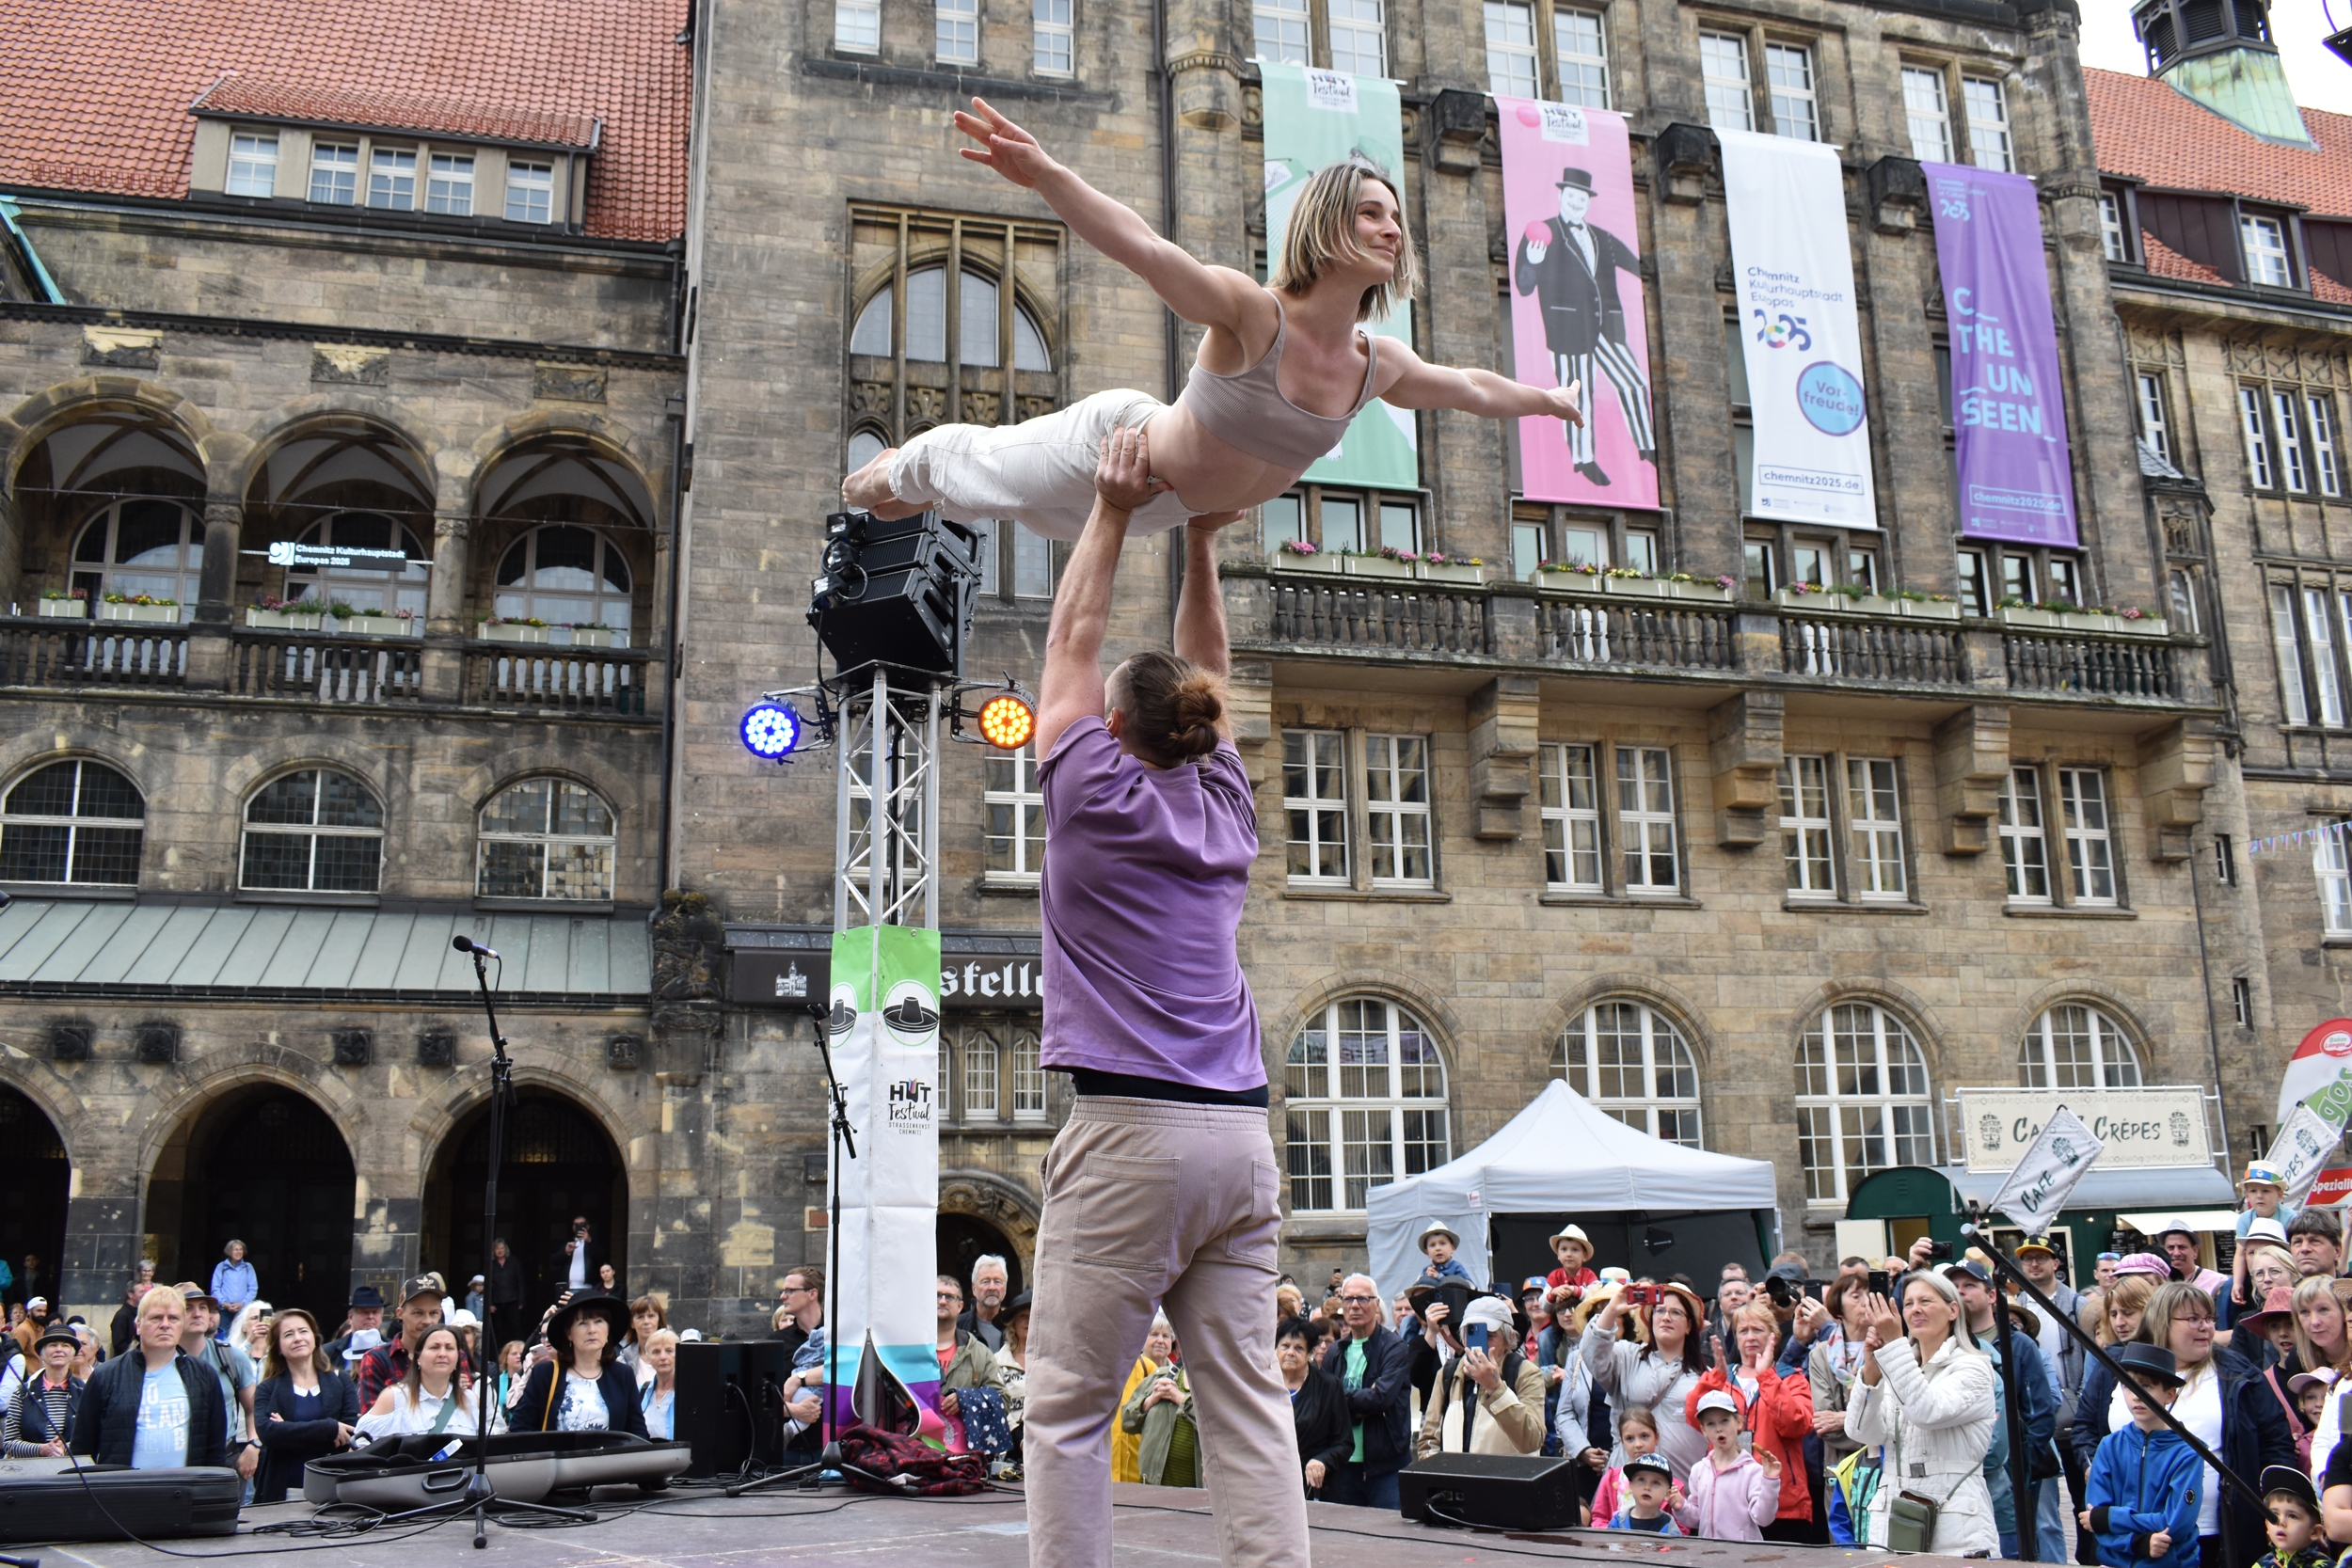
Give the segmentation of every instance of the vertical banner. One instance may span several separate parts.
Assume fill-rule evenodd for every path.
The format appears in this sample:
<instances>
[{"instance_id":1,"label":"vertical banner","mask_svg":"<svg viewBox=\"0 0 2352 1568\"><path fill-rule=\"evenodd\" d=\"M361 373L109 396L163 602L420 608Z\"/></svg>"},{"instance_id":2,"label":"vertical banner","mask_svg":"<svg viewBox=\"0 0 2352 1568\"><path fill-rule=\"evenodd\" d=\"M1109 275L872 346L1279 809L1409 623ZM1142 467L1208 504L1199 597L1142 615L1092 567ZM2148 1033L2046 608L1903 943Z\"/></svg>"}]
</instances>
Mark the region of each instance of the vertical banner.
<instances>
[{"instance_id":1,"label":"vertical banner","mask_svg":"<svg viewBox=\"0 0 2352 1568\"><path fill-rule=\"evenodd\" d=\"M1756 516L1876 530L1869 436L1842 171L1837 152L1825 145L1752 133L1718 131L1754 426L1751 510Z\"/></svg>"},{"instance_id":2,"label":"vertical banner","mask_svg":"<svg viewBox=\"0 0 2352 1568\"><path fill-rule=\"evenodd\" d=\"M1506 231L1512 236L1511 312L1515 379L1546 388L1580 383L1587 423L1580 428L1545 417L1518 420L1522 493L1530 499L1643 508L1660 504L1645 299L1626 120L1613 113L1520 98L1498 97Z\"/></svg>"},{"instance_id":3,"label":"vertical banner","mask_svg":"<svg viewBox=\"0 0 2352 1568\"><path fill-rule=\"evenodd\" d=\"M2077 540L2065 410L2036 188L2026 176L1933 162L1921 165L1930 188L1936 245L1950 330L1951 375L1963 534L1972 537L2072 547Z\"/></svg>"},{"instance_id":4,"label":"vertical banner","mask_svg":"<svg viewBox=\"0 0 2352 1568\"><path fill-rule=\"evenodd\" d=\"M1269 273L1280 254L1294 203L1315 170L1360 153L1402 182L1404 157L1398 88L1391 81L1262 60L1264 192ZM1411 490L1421 485L1414 414L1375 400L1358 415L1339 446L1306 470L1306 481ZM1375 335L1410 344L1410 302L1402 302L1388 320L1364 324Z\"/></svg>"},{"instance_id":5,"label":"vertical banner","mask_svg":"<svg viewBox=\"0 0 2352 1568\"><path fill-rule=\"evenodd\" d=\"M938 1431L935 1311L940 937L938 931L884 926L836 931L833 937L829 1043L857 1143L855 1159L841 1159L834 1171L841 1196L840 1272L828 1313L829 1392L834 1420L844 1426L858 1419L901 1429L910 1424L888 1416L911 1398L922 1410L924 1430Z\"/></svg>"}]
</instances>

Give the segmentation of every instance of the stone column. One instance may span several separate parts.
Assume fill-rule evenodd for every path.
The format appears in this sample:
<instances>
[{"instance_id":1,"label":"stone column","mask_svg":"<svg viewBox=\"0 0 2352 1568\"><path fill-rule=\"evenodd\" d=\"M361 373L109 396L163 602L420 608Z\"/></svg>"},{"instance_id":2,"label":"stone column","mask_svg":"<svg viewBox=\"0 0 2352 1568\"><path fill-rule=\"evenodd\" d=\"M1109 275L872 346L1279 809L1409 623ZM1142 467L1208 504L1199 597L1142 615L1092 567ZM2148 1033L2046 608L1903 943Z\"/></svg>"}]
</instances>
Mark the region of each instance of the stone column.
<instances>
[{"instance_id":1,"label":"stone column","mask_svg":"<svg viewBox=\"0 0 2352 1568\"><path fill-rule=\"evenodd\" d=\"M463 642L472 632L466 603L470 520L464 513L442 510L436 513L423 655L424 695L428 701L454 702L461 696L464 674Z\"/></svg>"},{"instance_id":2,"label":"stone column","mask_svg":"<svg viewBox=\"0 0 2352 1568\"><path fill-rule=\"evenodd\" d=\"M21 612L29 615L38 614L38 609L28 601L24 573L24 534L22 514L11 497L0 491L0 603L17 603ZM31 585L33 594L38 594L40 585Z\"/></svg>"},{"instance_id":3,"label":"stone column","mask_svg":"<svg viewBox=\"0 0 2352 1568\"><path fill-rule=\"evenodd\" d=\"M204 531L198 603L190 624L185 683L188 689L220 690L230 683L230 647L226 633L233 622L243 514L243 503L235 498L209 495L204 505Z\"/></svg>"}]
</instances>

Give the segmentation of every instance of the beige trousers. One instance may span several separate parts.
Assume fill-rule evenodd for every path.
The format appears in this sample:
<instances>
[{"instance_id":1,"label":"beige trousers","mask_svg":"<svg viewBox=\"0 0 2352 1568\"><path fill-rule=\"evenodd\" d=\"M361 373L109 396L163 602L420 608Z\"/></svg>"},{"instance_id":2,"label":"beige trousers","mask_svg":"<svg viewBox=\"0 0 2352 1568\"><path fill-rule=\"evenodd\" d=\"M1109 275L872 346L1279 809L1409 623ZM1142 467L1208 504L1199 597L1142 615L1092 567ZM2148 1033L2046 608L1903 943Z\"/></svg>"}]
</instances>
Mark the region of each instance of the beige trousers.
<instances>
[{"instance_id":1,"label":"beige trousers","mask_svg":"<svg viewBox=\"0 0 2352 1568\"><path fill-rule=\"evenodd\" d=\"M1041 1165L1044 1190L1026 1382L1025 1457L1031 1568L1109 1568L1113 1537L1109 1444L1122 1384L1147 1335L1156 1302L1171 1320L1195 1395L1206 1486L1225 1568L1308 1568L1309 1553L1302 1474L1291 1405L1272 1355L1279 1185L1264 1110L1082 1096Z\"/></svg>"}]
</instances>

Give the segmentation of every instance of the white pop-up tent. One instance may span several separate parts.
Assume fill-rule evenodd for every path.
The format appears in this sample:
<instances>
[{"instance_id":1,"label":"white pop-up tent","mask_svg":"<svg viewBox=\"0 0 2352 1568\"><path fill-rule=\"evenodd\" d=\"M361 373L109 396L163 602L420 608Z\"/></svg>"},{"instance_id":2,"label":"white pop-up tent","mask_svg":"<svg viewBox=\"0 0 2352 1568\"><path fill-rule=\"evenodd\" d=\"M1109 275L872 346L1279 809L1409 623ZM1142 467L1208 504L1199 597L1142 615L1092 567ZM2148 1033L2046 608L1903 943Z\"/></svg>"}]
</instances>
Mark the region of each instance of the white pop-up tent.
<instances>
[{"instance_id":1,"label":"white pop-up tent","mask_svg":"<svg viewBox=\"0 0 2352 1568\"><path fill-rule=\"evenodd\" d=\"M1521 1112L1486 1142L1435 1170L1373 1189L1367 1198L1371 1271L1388 1297L1406 1287L1425 1266L1416 1242L1425 1221L1440 1220L1461 1236L1458 1258L1482 1284L1490 1278L1489 1219L1515 1214L1755 1213L1770 1217L1776 1208L1775 1169L1767 1162L1720 1154L1662 1141L1607 1116L1556 1078ZM1635 1268L1637 1275L1683 1266L1679 1258L1672 1265ZM1604 1256L1596 1266L1629 1259Z\"/></svg>"}]
</instances>

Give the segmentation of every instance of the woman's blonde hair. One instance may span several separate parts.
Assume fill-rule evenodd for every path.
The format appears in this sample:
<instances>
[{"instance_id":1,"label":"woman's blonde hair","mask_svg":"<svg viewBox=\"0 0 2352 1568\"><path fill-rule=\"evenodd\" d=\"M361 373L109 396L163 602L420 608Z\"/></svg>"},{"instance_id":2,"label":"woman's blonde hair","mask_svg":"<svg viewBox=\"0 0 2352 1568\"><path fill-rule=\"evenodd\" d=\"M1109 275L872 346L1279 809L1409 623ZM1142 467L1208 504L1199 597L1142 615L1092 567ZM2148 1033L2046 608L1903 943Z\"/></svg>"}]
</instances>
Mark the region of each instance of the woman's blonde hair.
<instances>
[{"instance_id":1,"label":"woman's blonde hair","mask_svg":"<svg viewBox=\"0 0 2352 1568\"><path fill-rule=\"evenodd\" d=\"M2341 1373L2352 1360L2352 1308L2345 1306L2344 1294L2336 1290L2336 1281L2325 1275L2316 1275L2300 1281L2293 1292L2294 1323L2293 1334L2298 1360L2306 1370L2316 1370L2325 1366L2334 1366ZM2304 1328L2301 1315L2307 1307L2320 1300L2332 1301L2346 1323L2347 1354L2332 1362L2322 1354Z\"/></svg>"},{"instance_id":2,"label":"woman's blonde hair","mask_svg":"<svg viewBox=\"0 0 2352 1568\"><path fill-rule=\"evenodd\" d=\"M2119 1278L2106 1292L2103 1314L2093 1335L2102 1345L2110 1346L2118 1343L2112 1328L2112 1313L2118 1309L2144 1314L2150 1301L2155 1293L2156 1284L2150 1275L2135 1274Z\"/></svg>"},{"instance_id":3,"label":"woman's blonde hair","mask_svg":"<svg viewBox=\"0 0 2352 1568\"><path fill-rule=\"evenodd\" d=\"M2201 1319L2212 1321L2217 1317L2213 1295L2191 1283L2173 1281L2158 1286L2142 1314L2137 1336L2138 1340L2169 1348L2169 1331L2176 1321ZM2192 1369L2183 1368L2184 1377Z\"/></svg>"},{"instance_id":4,"label":"woman's blonde hair","mask_svg":"<svg viewBox=\"0 0 2352 1568\"><path fill-rule=\"evenodd\" d=\"M1391 277L1365 290L1355 313L1357 321L1384 320L1420 291L1418 254L1404 211L1402 184L1380 166L1361 155L1317 169L1296 198L1269 283L1277 289L1302 294L1338 262L1362 256L1354 239L1355 215L1365 181L1376 181L1388 189L1398 205L1399 250Z\"/></svg>"}]
</instances>

